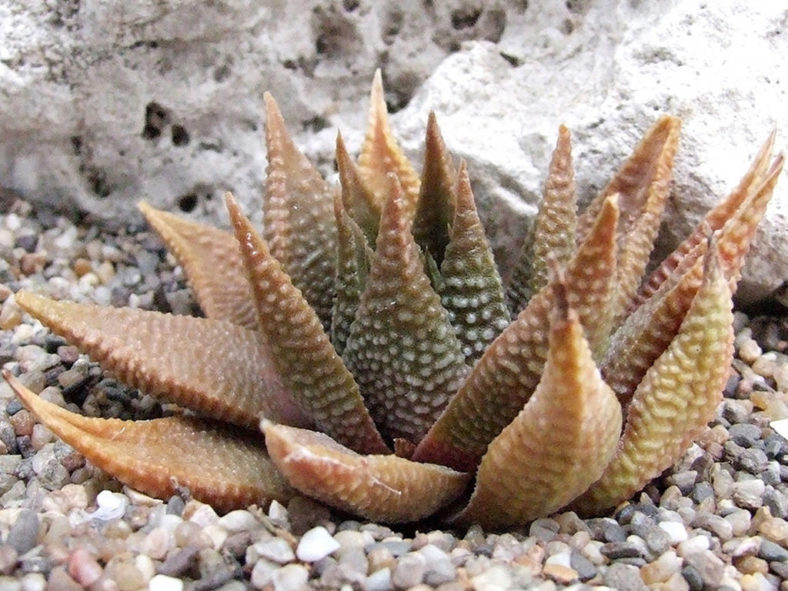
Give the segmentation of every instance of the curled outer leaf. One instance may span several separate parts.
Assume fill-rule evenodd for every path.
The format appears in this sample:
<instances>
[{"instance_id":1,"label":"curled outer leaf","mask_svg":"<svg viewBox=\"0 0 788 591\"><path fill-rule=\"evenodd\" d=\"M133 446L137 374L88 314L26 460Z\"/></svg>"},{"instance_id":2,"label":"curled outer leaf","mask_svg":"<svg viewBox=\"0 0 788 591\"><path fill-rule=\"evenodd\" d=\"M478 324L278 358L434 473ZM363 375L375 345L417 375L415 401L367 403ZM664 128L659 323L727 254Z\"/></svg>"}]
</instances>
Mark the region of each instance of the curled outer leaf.
<instances>
[{"instance_id":1,"label":"curled outer leaf","mask_svg":"<svg viewBox=\"0 0 788 591\"><path fill-rule=\"evenodd\" d=\"M622 424L621 408L613 392L602 379L594 363L577 314L568 307L564 286L560 282L555 285L556 295L550 330L550 348L541 381L526 406L489 446L479 468L476 488L467 507L458 515L457 521L468 524L479 523L486 527L502 527L526 522L558 510L586 490L590 484L599 478L615 451Z\"/></svg>"},{"instance_id":2,"label":"curled outer leaf","mask_svg":"<svg viewBox=\"0 0 788 591\"><path fill-rule=\"evenodd\" d=\"M270 347L262 334L226 322L127 308L115 308L56 301L28 292L18 292L15 299L23 309L77 346L124 382L212 417L248 427L255 427L261 415L293 425L306 426L312 423L293 401L274 364Z\"/></svg>"},{"instance_id":3,"label":"curled outer leaf","mask_svg":"<svg viewBox=\"0 0 788 591\"><path fill-rule=\"evenodd\" d=\"M84 417L41 399L4 370L3 376L26 407L45 425L94 464L135 489L160 498L168 498L185 486L197 498L225 510L254 503L265 504L274 499L285 502L294 492L277 471L264 450L258 434L207 420L190 417L176 416L146 421L129 421Z\"/></svg>"},{"instance_id":4,"label":"curled outer leaf","mask_svg":"<svg viewBox=\"0 0 788 591\"><path fill-rule=\"evenodd\" d=\"M363 402L356 382L331 344L315 312L309 305L280 264L271 254L266 243L257 233L243 214L230 193L226 197L226 204L238 239L257 308L259 323L270 344L273 361L296 402L312 418L318 426L339 441L361 451L372 453L388 451Z\"/></svg>"},{"instance_id":5,"label":"curled outer leaf","mask_svg":"<svg viewBox=\"0 0 788 591\"><path fill-rule=\"evenodd\" d=\"M711 418L720 400L731 362L733 334L731 292L721 268L716 245L712 244L706 257L703 283L683 321L677 335L648 371L635 392L626 417L626 425L617 453L599 480L574 505L582 513L597 513L609 509L638 491L650 480L674 463L689 444L702 430Z\"/></svg>"},{"instance_id":6,"label":"curled outer leaf","mask_svg":"<svg viewBox=\"0 0 788 591\"><path fill-rule=\"evenodd\" d=\"M399 523L413 521L427 517L459 496L467 484L469 476L442 466L416 463L393 455L362 456L339 444L322 433L266 423L263 426L267 447L273 461L290 483L301 492L333 506L375 521Z\"/></svg>"},{"instance_id":7,"label":"curled outer leaf","mask_svg":"<svg viewBox=\"0 0 788 591\"><path fill-rule=\"evenodd\" d=\"M159 235L184 269L200 306L207 317L218 320L225 320L250 329L257 328L256 312L253 305L250 286L245 278L237 241L231 233L185 219L170 213L156 209L142 201L138 206L147 221Z\"/></svg>"}]
</instances>

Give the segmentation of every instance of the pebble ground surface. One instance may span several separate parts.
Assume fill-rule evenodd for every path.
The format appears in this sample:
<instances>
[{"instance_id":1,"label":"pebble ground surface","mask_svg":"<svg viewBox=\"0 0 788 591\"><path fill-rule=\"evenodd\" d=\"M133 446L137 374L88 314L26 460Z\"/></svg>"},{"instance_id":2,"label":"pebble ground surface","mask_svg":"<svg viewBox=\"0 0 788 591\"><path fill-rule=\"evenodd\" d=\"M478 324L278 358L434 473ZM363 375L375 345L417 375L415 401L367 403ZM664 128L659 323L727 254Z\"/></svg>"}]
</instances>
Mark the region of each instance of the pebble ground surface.
<instances>
[{"instance_id":1,"label":"pebble ground surface","mask_svg":"<svg viewBox=\"0 0 788 591\"><path fill-rule=\"evenodd\" d=\"M584 520L569 511L536 521L526 528L504 532L434 529L435 523L399 529L340 516L305 498L218 515L209 505L177 496L162 502L130 490L92 466L32 417L15 398L6 384L0 385L0 591L135 591L211 591L337 589L344 591L430 590L621 589L788 591L788 443L769 426L772 420L788 417L788 317L752 317L736 313L736 356L724 400L709 428L675 466L610 516ZM20 311L12 294L22 287L57 298L186 313L197 311L181 270L151 232L141 225L112 232L99 230L87 220L76 222L51 212L35 212L25 201L5 196L0 222L0 363L47 400L91 416L149 418L168 413L167 405L117 382L74 348Z\"/></svg>"}]
</instances>

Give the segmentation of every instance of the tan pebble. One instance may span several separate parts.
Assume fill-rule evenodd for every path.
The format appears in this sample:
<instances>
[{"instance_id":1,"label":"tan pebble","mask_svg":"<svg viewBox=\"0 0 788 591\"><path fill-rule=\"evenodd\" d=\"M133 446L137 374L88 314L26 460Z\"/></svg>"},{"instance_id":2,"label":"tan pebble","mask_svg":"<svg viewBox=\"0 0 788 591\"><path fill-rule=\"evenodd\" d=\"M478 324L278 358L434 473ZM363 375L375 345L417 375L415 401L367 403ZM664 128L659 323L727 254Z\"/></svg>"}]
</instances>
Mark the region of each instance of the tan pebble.
<instances>
[{"instance_id":1,"label":"tan pebble","mask_svg":"<svg viewBox=\"0 0 788 591\"><path fill-rule=\"evenodd\" d=\"M151 530L147 535L143 544L143 550L147 555L156 560L163 560L166 556L172 546L174 546L174 535L160 526Z\"/></svg>"},{"instance_id":2,"label":"tan pebble","mask_svg":"<svg viewBox=\"0 0 788 591\"><path fill-rule=\"evenodd\" d=\"M91 262L87 259L83 258L77 258L74 262L72 267L74 272L78 277L82 277L87 273L92 271L92 266Z\"/></svg>"},{"instance_id":3,"label":"tan pebble","mask_svg":"<svg viewBox=\"0 0 788 591\"><path fill-rule=\"evenodd\" d=\"M218 525L210 525L202 529L202 533L210 539L211 543L211 547L215 550L220 550L222 546L227 539L229 535L227 531Z\"/></svg>"},{"instance_id":4,"label":"tan pebble","mask_svg":"<svg viewBox=\"0 0 788 591\"><path fill-rule=\"evenodd\" d=\"M785 519L771 517L773 518L764 519L760 524L757 531L771 540L784 545L788 545L788 523Z\"/></svg>"},{"instance_id":5,"label":"tan pebble","mask_svg":"<svg viewBox=\"0 0 788 591\"><path fill-rule=\"evenodd\" d=\"M134 591L146 585L147 582L140 571L135 564L124 561L117 565L114 571L114 579L118 586L119 591Z\"/></svg>"},{"instance_id":6,"label":"tan pebble","mask_svg":"<svg viewBox=\"0 0 788 591\"><path fill-rule=\"evenodd\" d=\"M103 569L93 555L84 548L76 548L69 556L67 566L69 575L77 582L86 587L91 585L97 581L103 573Z\"/></svg>"},{"instance_id":7,"label":"tan pebble","mask_svg":"<svg viewBox=\"0 0 788 591\"><path fill-rule=\"evenodd\" d=\"M0 302L4 302L15 292L4 283L0 283Z\"/></svg>"},{"instance_id":8,"label":"tan pebble","mask_svg":"<svg viewBox=\"0 0 788 591\"><path fill-rule=\"evenodd\" d=\"M211 506L195 500L190 500L185 506L182 514L184 519L195 523L203 527L217 523L220 518Z\"/></svg>"},{"instance_id":9,"label":"tan pebble","mask_svg":"<svg viewBox=\"0 0 788 591\"><path fill-rule=\"evenodd\" d=\"M33 417L30 412L25 409L22 409L9 418L12 425L17 436L31 436L35 422Z\"/></svg>"},{"instance_id":10,"label":"tan pebble","mask_svg":"<svg viewBox=\"0 0 788 591\"><path fill-rule=\"evenodd\" d=\"M40 251L32 253L26 253L21 257L20 266L22 273L29 276L42 271L46 261L46 252Z\"/></svg>"},{"instance_id":11,"label":"tan pebble","mask_svg":"<svg viewBox=\"0 0 788 591\"><path fill-rule=\"evenodd\" d=\"M769 581L762 573L755 573L753 574L744 574L739 581L742 591L761 591L775 589Z\"/></svg>"},{"instance_id":12,"label":"tan pebble","mask_svg":"<svg viewBox=\"0 0 788 591\"><path fill-rule=\"evenodd\" d=\"M156 573L155 565L151 557L143 554L135 556L134 565L140 573L145 585L149 584L148 583Z\"/></svg>"},{"instance_id":13,"label":"tan pebble","mask_svg":"<svg viewBox=\"0 0 788 591\"><path fill-rule=\"evenodd\" d=\"M8 298L4 302L0 311L0 329L5 330L10 330L19 325L23 317L23 312L18 306L13 298Z\"/></svg>"},{"instance_id":14,"label":"tan pebble","mask_svg":"<svg viewBox=\"0 0 788 591\"><path fill-rule=\"evenodd\" d=\"M47 588L53 591L83 591L84 587L77 582L69 575L64 566L55 566L49 574Z\"/></svg>"},{"instance_id":15,"label":"tan pebble","mask_svg":"<svg viewBox=\"0 0 788 591\"><path fill-rule=\"evenodd\" d=\"M761 356L763 352L761 348L755 340L751 338L743 339L738 350L739 358L749 364L751 364L757 360Z\"/></svg>"},{"instance_id":16,"label":"tan pebble","mask_svg":"<svg viewBox=\"0 0 788 591\"><path fill-rule=\"evenodd\" d=\"M648 585L659 582L665 582L681 570L682 561L673 550L668 550L651 563L645 565L641 568L640 573L644 583Z\"/></svg>"},{"instance_id":17,"label":"tan pebble","mask_svg":"<svg viewBox=\"0 0 788 591\"><path fill-rule=\"evenodd\" d=\"M102 284L107 284L114 278L115 274L115 269L112 263L106 261L101 263L96 271L96 275Z\"/></svg>"},{"instance_id":18,"label":"tan pebble","mask_svg":"<svg viewBox=\"0 0 788 591\"><path fill-rule=\"evenodd\" d=\"M569 567L559 564L546 564L542 570L543 575L552 579L558 583L566 584L577 579L578 575L577 571Z\"/></svg>"},{"instance_id":19,"label":"tan pebble","mask_svg":"<svg viewBox=\"0 0 788 591\"><path fill-rule=\"evenodd\" d=\"M747 555L737 559L736 559L734 563L739 571L746 574L750 574L759 573L766 574L769 569L768 563L762 559L752 555Z\"/></svg>"}]
</instances>

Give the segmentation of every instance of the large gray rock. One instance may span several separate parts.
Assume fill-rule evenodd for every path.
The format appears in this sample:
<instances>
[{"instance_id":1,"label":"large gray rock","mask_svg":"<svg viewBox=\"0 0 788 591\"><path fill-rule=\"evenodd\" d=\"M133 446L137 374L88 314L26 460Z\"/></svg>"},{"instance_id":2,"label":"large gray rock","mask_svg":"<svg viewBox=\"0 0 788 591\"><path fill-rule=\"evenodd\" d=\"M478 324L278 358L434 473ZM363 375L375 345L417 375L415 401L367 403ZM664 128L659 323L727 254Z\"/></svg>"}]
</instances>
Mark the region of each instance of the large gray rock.
<instances>
[{"instance_id":1,"label":"large gray rock","mask_svg":"<svg viewBox=\"0 0 788 591\"><path fill-rule=\"evenodd\" d=\"M264 168L260 118L263 89L274 92L300 144L329 173L336 128L341 127L350 146L360 145L368 85L375 67L383 68L389 104L397 110L393 123L416 158L428 110L436 110L451 150L468 161L497 252L505 262L513 240L522 234L522 219L533 211L559 122L573 129L581 198L586 199L599 188L661 111L684 117L684 135L662 248L684 235L703 212L735 183L750 157L773 126L786 130L785 96L788 76L780 61L788 52L784 30L788 15L777 3L674 1L634 2L630 0L497 2L464 1L375 3L361 0L276 2L159 0L123 3L107 0L0 0L0 185L32 199L90 212L110 222L124 222L142 197L171 210L188 210L198 216L222 219L220 194L232 189L259 218L259 197ZM788 182L783 181L762 227L739 294L749 301L766 295L788 277Z\"/></svg>"}]
</instances>

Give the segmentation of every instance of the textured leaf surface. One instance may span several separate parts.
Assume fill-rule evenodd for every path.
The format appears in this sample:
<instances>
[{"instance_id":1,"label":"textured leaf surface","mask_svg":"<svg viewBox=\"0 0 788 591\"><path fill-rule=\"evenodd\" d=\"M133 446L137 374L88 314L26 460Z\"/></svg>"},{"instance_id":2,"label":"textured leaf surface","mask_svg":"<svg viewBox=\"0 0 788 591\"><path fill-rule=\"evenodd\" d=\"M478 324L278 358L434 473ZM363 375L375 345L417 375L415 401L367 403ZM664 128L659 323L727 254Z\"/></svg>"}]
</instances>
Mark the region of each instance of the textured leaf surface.
<instances>
[{"instance_id":1,"label":"textured leaf surface","mask_svg":"<svg viewBox=\"0 0 788 591\"><path fill-rule=\"evenodd\" d=\"M618 451L602 477L575 504L582 513L600 513L628 498L677 460L690 443L706 426L720 401L731 363L733 334L731 294L714 246L707 257L703 283L683 321L678 334L649 370L635 392L626 417L626 425Z\"/></svg>"},{"instance_id":2,"label":"textured leaf surface","mask_svg":"<svg viewBox=\"0 0 788 591\"><path fill-rule=\"evenodd\" d=\"M332 312L331 341L336 351L341 355L345 348L351 325L355 317L365 287L370 264L373 254L360 227L346 211L341 200L337 197L335 201L335 210L337 230L336 293Z\"/></svg>"},{"instance_id":3,"label":"textured leaf surface","mask_svg":"<svg viewBox=\"0 0 788 591\"><path fill-rule=\"evenodd\" d=\"M453 164L440 132L435 115L432 111L428 118L421 186L413 228L413 234L416 241L425 253L429 253L436 262L440 265L449 241L449 230L454 218L456 175Z\"/></svg>"},{"instance_id":4,"label":"textured leaf surface","mask_svg":"<svg viewBox=\"0 0 788 591\"><path fill-rule=\"evenodd\" d=\"M365 407L356 383L331 344L316 314L284 271L280 263L272 257L267 245L251 226L231 195L227 193L226 202L254 293L261 329L270 343L274 364L292 394L293 398L318 426L340 442L354 449L370 453L382 453L388 450Z\"/></svg>"},{"instance_id":5,"label":"textured leaf surface","mask_svg":"<svg viewBox=\"0 0 788 591\"><path fill-rule=\"evenodd\" d=\"M337 137L336 146L336 162L340 178L342 202L345 210L363 231L370 246L375 244L379 226L382 207L381 202L375 194L365 186L358 169L348 153L340 133Z\"/></svg>"},{"instance_id":6,"label":"textured leaf surface","mask_svg":"<svg viewBox=\"0 0 788 591\"><path fill-rule=\"evenodd\" d=\"M274 257L285 267L293 282L316 311L326 330L330 325L334 288L334 262L336 254L336 232L333 207L333 189L327 184L314 166L298 149L288 133L278 107L270 94L266 93L266 139L268 164L264 208L265 234Z\"/></svg>"},{"instance_id":7,"label":"textured leaf surface","mask_svg":"<svg viewBox=\"0 0 788 591\"><path fill-rule=\"evenodd\" d=\"M356 319L352 325L344 355L344 359L355 376L371 414L385 435L418 442L445 407L450 397L458 388L468 371L460 345L447 315L424 270L419 250L410 232L410 222L405 219L405 200L395 176L391 176L390 197L384 211L375 254Z\"/></svg>"},{"instance_id":8,"label":"textured leaf surface","mask_svg":"<svg viewBox=\"0 0 788 591\"><path fill-rule=\"evenodd\" d=\"M45 425L94 464L135 489L160 498L167 498L177 493L179 488L187 487L195 498L211 504L223 511L256 503L263 505L275 499L285 503L294 493L277 471L264 450L261 437L256 433L201 419L177 416L147 421L128 421L83 417L41 399L5 371L3 375L28 409Z\"/></svg>"},{"instance_id":9,"label":"textured leaf surface","mask_svg":"<svg viewBox=\"0 0 788 591\"><path fill-rule=\"evenodd\" d=\"M441 281L441 302L448 312L450 321L461 342L465 358L470 362L479 358L489 345L509 324L510 316L505 304L503 286L488 242L476 209L466 166L463 162L460 167L456 199L456 210L451 228L451 237L440 269Z\"/></svg>"},{"instance_id":10,"label":"textured leaf surface","mask_svg":"<svg viewBox=\"0 0 788 591\"><path fill-rule=\"evenodd\" d=\"M527 405L490 445L480 464L476 487L468 505L456 519L465 524L478 523L486 527L501 527L524 523L558 510L587 489L589 485L599 478L614 453L621 429L621 408L613 392L603 381L594 363L577 314L568 307L563 286L558 283L550 332L550 348L541 381Z\"/></svg>"},{"instance_id":11,"label":"textured leaf surface","mask_svg":"<svg viewBox=\"0 0 788 591\"><path fill-rule=\"evenodd\" d=\"M174 402L215 418L254 428L262 414L274 420L303 426L312 423L297 407L273 364L270 348L262 334L225 322L126 308L113 308L67 302L60 302L27 292L18 292L15 300L25 310L82 350L124 382L152 394L162 395Z\"/></svg>"},{"instance_id":12,"label":"textured leaf surface","mask_svg":"<svg viewBox=\"0 0 788 591\"><path fill-rule=\"evenodd\" d=\"M440 463L469 472L478 462L488 445L518 414L530 397L539 382L547 355L549 317L553 302L553 290L548 286L535 295L518 317L491 345L474 367L468 378L424 440L419 445L414 455L414 460ZM615 269L615 240L618 212L615 196L610 196L605 202L597 223L583 245L579 248L566 272L567 294L571 306L577 310L594 349L607 337L605 310L610 301Z\"/></svg>"},{"instance_id":13,"label":"textured leaf surface","mask_svg":"<svg viewBox=\"0 0 788 591\"><path fill-rule=\"evenodd\" d=\"M366 187L372 191L379 203L385 203L389 193L388 174L394 174L401 185L405 198L405 210L411 221L415 213L420 191L420 181L419 177L397 143L390 129L380 70L376 70L371 91L367 130L358 162L359 171Z\"/></svg>"},{"instance_id":14,"label":"textured leaf surface","mask_svg":"<svg viewBox=\"0 0 788 591\"><path fill-rule=\"evenodd\" d=\"M257 328L257 319L252 300L252 292L244 273L237 241L232 234L206 225L200 224L154 208L142 201L138 206L148 222L159 235L184 269L199 304L206 316L218 320L224 320L252 329Z\"/></svg>"},{"instance_id":15,"label":"textured leaf surface","mask_svg":"<svg viewBox=\"0 0 788 591\"><path fill-rule=\"evenodd\" d=\"M335 507L375 521L399 523L413 521L427 517L456 498L465 489L469 476L441 466L417 463L392 455L362 456L338 444L324 434L267 423L264 427L267 447L275 464L292 485L303 493Z\"/></svg>"},{"instance_id":16,"label":"textured leaf surface","mask_svg":"<svg viewBox=\"0 0 788 591\"><path fill-rule=\"evenodd\" d=\"M566 265L574 253L577 220L576 207L576 194L571 151L571 138L569 130L563 124L559 129L557 144L552 156L543 196L533 227L514 266L507 292L507 298L513 310L517 312L521 311L534 294L548 284L548 260L551 259L560 266Z\"/></svg>"}]
</instances>

